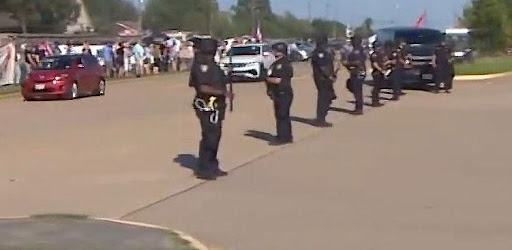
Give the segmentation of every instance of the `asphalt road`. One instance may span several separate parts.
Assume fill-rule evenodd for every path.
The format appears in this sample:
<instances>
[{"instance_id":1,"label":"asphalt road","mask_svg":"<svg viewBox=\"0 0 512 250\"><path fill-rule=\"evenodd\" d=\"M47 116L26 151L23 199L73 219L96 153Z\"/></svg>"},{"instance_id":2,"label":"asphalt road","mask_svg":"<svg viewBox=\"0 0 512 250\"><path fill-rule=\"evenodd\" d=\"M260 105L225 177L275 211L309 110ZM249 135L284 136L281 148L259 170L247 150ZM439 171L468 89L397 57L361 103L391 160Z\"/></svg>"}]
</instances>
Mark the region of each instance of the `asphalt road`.
<instances>
[{"instance_id":1,"label":"asphalt road","mask_svg":"<svg viewBox=\"0 0 512 250\"><path fill-rule=\"evenodd\" d=\"M281 148L269 147L265 141L244 135L247 131L264 138L275 131L271 105L265 94L265 86L260 83L236 84L235 114L228 114L221 147L221 164L232 173L229 177L203 184L192 177L191 167L197 150L199 127L191 109L192 92L187 86L186 75L163 76L125 82L109 86L107 96L81 99L76 101L24 103L15 99L0 101L1 130L0 135L0 216L18 216L40 213L78 213L137 221L172 227L190 233L212 247L226 249L462 249L512 249L512 219L508 215L512 209L511 182L512 166L509 152L512 100L511 77L479 82L458 82L452 96L409 91L402 101L376 109L367 109L364 117L352 117L344 111L352 108L352 97L342 89L343 81L338 82L339 99L329 119L337 124L332 129L318 129L306 124L314 115L316 94L306 65L296 65L295 98L293 106L295 144Z\"/></svg>"}]
</instances>

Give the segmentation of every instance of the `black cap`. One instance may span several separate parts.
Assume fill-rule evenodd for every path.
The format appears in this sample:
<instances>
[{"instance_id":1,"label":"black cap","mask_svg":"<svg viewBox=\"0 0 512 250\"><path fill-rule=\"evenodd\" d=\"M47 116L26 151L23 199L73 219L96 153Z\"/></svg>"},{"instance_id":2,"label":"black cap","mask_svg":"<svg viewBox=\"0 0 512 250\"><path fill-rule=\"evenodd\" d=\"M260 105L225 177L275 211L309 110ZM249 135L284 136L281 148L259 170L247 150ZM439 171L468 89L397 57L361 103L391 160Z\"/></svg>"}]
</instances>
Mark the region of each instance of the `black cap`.
<instances>
[{"instance_id":1,"label":"black cap","mask_svg":"<svg viewBox=\"0 0 512 250\"><path fill-rule=\"evenodd\" d=\"M282 53L286 55L288 52L288 47L286 43L283 42L279 42L272 45L272 50Z\"/></svg>"},{"instance_id":2,"label":"black cap","mask_svg":"<svg viewBox=\"0 0 512 250\"><path fill-rule=\"evenodd\" d=\"M354 34L353 38L352 36L351 39L352 43L355 45L361 45L362 43L362 37L358 34Z\"/></svg>"},{"instance_id":3,"label":"black cap","mask_svg":"<svg viewBox=\"0 0 512 250\"><path fill-rule=\"evenodd\" d=\"M323 34L317 34L316 37L316 42L317 46L321 46L329 44L328 43L328 37L327 35L322 33Z\"/></svg>"},{"instance_id":4,"label":"black cap","mask_svg":"<svg viewBox=\"0 0 512 250\"><path fill-rule=\"evenodd\" d=\"M193 39L189 40L193 42L194 49L195 48L202 54L208 54L213 55L215 54L217 50L218 44L217 40L209 38L205 39L197 38L191 38Z\"/></svg>"}]
</instances>

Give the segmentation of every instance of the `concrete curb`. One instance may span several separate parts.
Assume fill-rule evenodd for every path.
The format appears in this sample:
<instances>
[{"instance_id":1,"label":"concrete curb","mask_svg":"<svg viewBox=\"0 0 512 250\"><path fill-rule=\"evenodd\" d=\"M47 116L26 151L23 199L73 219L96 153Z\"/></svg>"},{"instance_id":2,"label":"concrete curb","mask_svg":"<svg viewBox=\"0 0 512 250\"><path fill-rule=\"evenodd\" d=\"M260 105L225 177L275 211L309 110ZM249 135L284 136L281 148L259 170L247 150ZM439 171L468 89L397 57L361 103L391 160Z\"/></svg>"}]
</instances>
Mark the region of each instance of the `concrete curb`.
<instances>
[{"instance_id":1,"label":"concrete curb","mask_svg":"<svg viewBox=\"0 0 512 250\"><path fill-rule=\"evenodd\" d=\"M161 230L173 233L183 240L188 242L189 246L194 248L198 250L209 250L209 248L204 245L200 242L191 236L183 232L160 226L143 223L126 221L121 220L104 218L100 218L85 216L77 216L79 217L83 217L90 220L115 223L119 224L135 226ZM25 217L26 216L12 217L0 217L0 220L28 219L38 217L38 215L33 215L35 216L31 216Z\"/></svg>"},{"instance_id":2,"label":"concrete curb","mask_svg":"<svg viewBox=\"0 0 512 250\"><path fill-rule=\"evenodd\" d=\"M512 72L507 72L505 73L494 74L480 75L463 75L455 76L454 80L461 81L471 81L486 80L503 77L505 76L512 75Z\"/></svg>"},{"instance_id":3,"label":"concrete curb","mask_svg":"<svg viewBox=\"0 0 512 250\"><path fill-rule=\"evenodd\" d=\"M191 246L199 250L208 250L208 248L191 236L180 231L160 226L143 223L126 221L114 219L102 218L94 218L92 217L88 219L90 219L100 221L110 222L115 223L127 225L131 225L136 226L149 228L158 229L171 232L176 234L182 239L188 242L189 242L190 246Z\"/></svg>"}]
</instances>

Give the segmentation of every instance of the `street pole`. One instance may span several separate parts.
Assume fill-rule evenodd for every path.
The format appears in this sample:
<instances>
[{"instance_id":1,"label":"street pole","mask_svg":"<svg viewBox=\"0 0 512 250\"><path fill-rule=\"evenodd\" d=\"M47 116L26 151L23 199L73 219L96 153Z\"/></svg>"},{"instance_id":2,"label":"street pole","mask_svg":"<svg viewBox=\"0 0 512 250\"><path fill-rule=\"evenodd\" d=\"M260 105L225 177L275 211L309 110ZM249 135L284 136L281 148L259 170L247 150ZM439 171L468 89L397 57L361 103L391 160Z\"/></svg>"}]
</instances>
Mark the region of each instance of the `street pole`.
<instances>
[{"instance_id":1,"label":"street pole","mask_svg":"<svg viewBox=\"0 0 512 250\"><path fill-rule=\"evenodd\" d=\"M144 4L144 0L139 0L139 15L138 26L140 34L142 35L143 31L142 23L143 15Z\"/></svg>"}]
</instances>

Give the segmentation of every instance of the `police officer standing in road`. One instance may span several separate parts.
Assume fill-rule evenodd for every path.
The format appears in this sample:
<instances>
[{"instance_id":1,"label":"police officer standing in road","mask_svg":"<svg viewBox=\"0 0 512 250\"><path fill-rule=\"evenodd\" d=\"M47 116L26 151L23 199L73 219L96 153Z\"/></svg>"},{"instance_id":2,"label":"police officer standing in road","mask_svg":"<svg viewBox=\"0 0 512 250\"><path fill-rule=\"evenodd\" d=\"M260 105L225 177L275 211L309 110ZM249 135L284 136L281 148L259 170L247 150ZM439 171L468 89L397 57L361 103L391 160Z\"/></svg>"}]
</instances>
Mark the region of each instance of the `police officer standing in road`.
<instances>
[{"instance_id":1,"label":"police officer standing in road","mask_svg":"<svg viewBox=\"0 0 512 250\"><path fill-rule=\"evenodd\" d=\"M447 46L445 41L442 41L436 49L434 57L432 64L434 68L435 72L435 82L434 93L439 93L442 82L444 84L445 92L449 94L452 87L453 75L451 57L451 53Z\"/></svg>"},{"instance_id":2,"label":"police officer standing in road","mask_svg":"<svg viewBox=\"0 0 512 250\"><path fill-rule=\"evenodd\" d=\"M280 42L272 45L272 51L277 60L270 66L266 80L266 82L268 89L268 94L273 101L274 107L274 111L276 122L276 128L277 134L274 141L269 144L275 146L293 143L292 127L290 115L290 110L293 99L293 90L291 84L291 80L293 76L293 68L288 57L288 46L284 43Z\"/></svg>"},{"instance_id":3,"label":"police officer standing in road","mask_svg":"<svg viewBox=\"0 0 512 250\"><path fill-rule=\"evenodd\" d=\"M383 105L380 102L380 91L383 86L385 78L386 70L387 65L386 56L383 49L376 41L373 45L374 51L370 58L373 71L372 72L373 81L372 100L372 107L379 107Z\"/></svg>"},{"instance_id":4,"label":"police officer standing in road","mask_svg":"<svg viewBox=\"0 0 512 250\"><path fill-rule=\"evenodd\" d=\"M217 156L222 130L222 123L225 117L226 103L226 98L233 98L233 94L228 91L226 86L228 82L227 75L214 63L214 58L217 48L217 41L213 39L196 39L194 46L197 51L194 64L191 70L190 77L190 85L195 88L196 92L193 105L197 116L200 122L202 133L202 138L200 142L198 165L195 171L196 178L207 180L215 180L217 177L226 176L227 172L222 171L219 167Z\"/></svg>"},{"instance_id":5,"label":"police officer standing in road","mask_svg":"<svg viewBox=\"0 0 512 250\"><path fill-rule=\"evenodd\" d=\"M349 70L350 74L349 84L351 90L354 95L355 99L355 109L353 113L355 115L363 115L363 85L365 80L366 74L366 55L364 49L362 45L362 38L358 35L354 35L351 40L353 48L347 57L346 61L344 63L345 67Z\"/></svg>"},{"instance_id":6,"label":"police officer standing in road","mask_svg":"<svg viewBox=\"0 0 512 250\"><path fill-rule=\"evenodd\" d=\"M328 43L328 39L326 35L318 35L316 43L316 48L313 52L311 61L313 72L313 76L318 93L317 100L317 111L315 125L321 127L329 127L333 125L325 121L332 101L336 99L336 96L333 85L336 80L336 74L334 68L334 55L330 53L327 47Z\"/></svg>"},{"instance_id":7,"label":"police officer standing in road","mask_svg":"<svg viewBox=\"0 0 512 250\"><path fill-rule=\"evenodd\" d=\"M403 82L404 72L404 68L406 63L406 59L405 48L406 44L403 40L397 44L395 49L392 55L392 59L394 60L394 64L395 66L393 70L392 81L393 96L391 100L395 101L399 100L402 94Z\"/></svg>"}]
</instances>

